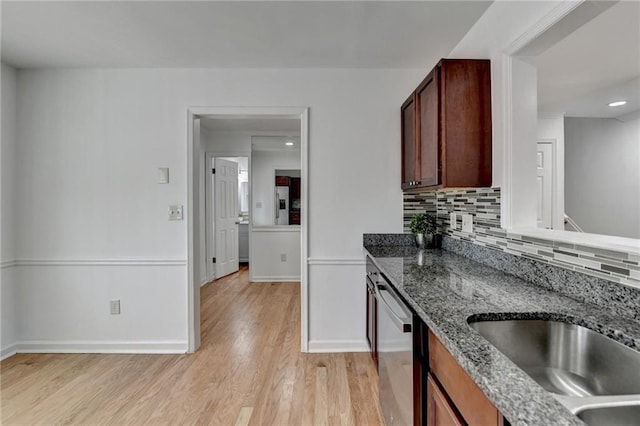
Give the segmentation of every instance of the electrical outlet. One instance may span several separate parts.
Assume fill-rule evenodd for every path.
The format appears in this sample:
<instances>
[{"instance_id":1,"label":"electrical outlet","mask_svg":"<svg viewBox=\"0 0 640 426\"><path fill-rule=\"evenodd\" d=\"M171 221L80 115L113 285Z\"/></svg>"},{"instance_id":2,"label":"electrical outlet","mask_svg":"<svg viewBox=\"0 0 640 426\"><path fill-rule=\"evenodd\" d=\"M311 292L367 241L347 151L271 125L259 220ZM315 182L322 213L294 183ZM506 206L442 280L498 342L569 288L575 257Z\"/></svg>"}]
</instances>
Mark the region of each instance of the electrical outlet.
<instances>
[{"instance_id":1,"label":"electrical outlet","mask_svg":"<svg viewBox=\"0 0 640 426\"><path fill-rule=\"evenodd\" d=\"M120 315L121 311L120 310L120 300L111 300L110 303L110 314L113 315Z\"/></svg>"},{"instance_id":2,"label":"electrical outlet","mask_svg":"<svg viewBox=\"0 0 640 426\"><path fill-rule=\"evenodd\" d=\"M463 214L462 217L462 231L466 233L472 233L473 231L473 216L468 214Z\"/></svg>"},{"instance_id":3,"label":"electrical outlet","mask_svg":"<svg viewBox=\"0 0 640 426\"><path fill-rule=\"evenodd\" d=\"M175 221L178 220L183 220L183 206L181 205L170 205L168 211L169 220Z\"/></svg>"},{"instance_id":4,"label":"electrical outlet","mask_svg":"<svg viewBox=\"0 0 640 426\"><path fill-rule=\"evenodd\" d=\"M457 214L455 213L450 213L450 228L451 230L455 230L459 229L457 219Z\"/></svg>"},{"instance_id":5,"label":"electrical outlet","mask_svg":"<svg viewBox=\"0 0 640 426\"><path fill-rule=\"evenodd\" d=\"M282 262L286 262L287 258L285 253L283 253L280 255L281 261Z\"/></svg>"}]
</instances>

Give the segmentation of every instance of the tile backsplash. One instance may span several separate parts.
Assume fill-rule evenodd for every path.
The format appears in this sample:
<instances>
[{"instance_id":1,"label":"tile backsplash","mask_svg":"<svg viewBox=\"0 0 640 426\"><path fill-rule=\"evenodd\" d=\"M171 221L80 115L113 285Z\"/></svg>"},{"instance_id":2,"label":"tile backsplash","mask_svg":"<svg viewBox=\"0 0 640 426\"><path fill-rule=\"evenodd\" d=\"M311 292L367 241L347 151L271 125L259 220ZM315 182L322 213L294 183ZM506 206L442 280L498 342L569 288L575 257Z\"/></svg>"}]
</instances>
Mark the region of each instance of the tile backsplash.
<instances>
[{"instance_id":1,"label":"tile backsplash","mask_svg":"<svg viewBox=\"0 0 640 426\"><path fill-rule=\"evenodd\" d=\"M409 232L408 224L413 214L420 212L437 214L440 232L452 238L462 240L504 252L618 283L640 287L640 258L625 252L606 250L550 240L545 240L526 236L514 235L507 236L505 230L500 228L500 188L480 188L473 189L439 190L404 194L404 231ZM449 226L449 215L453 212L473 215L473 233L466 233L459 230L451 230Z\"/></svg>"}]
</instances>

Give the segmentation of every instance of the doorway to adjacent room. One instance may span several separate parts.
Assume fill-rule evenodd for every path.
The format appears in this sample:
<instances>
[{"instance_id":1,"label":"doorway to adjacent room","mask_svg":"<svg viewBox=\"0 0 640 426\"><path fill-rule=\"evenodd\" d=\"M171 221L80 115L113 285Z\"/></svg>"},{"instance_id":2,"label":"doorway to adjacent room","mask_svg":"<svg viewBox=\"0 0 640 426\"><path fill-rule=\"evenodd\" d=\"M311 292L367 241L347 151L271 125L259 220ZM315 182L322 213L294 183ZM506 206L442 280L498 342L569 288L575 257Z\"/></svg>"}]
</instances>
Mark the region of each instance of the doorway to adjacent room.
<instances>
[{"instance_id":1,"label":"doorway to adjacent room","mask_svg":"<svg viewBox=\"0 0 640 426\"><path fill-rule=\"evenodd\" d=\"M241 259L249 262L250 282L272 282L289 281L300 282L301 312L301 351L307 352L307 250L308 214L307 210L308 190L307 178L308 126L306 108L195 108L189 110L188 177L189 199L188 208L189 284L188 299L189 351L196 351L200 343L199 302L200 285L237 271ZM286 198L279 182L288 179ZM248 248L246 255L239 250Z\"/></svg>"}]
</instances>

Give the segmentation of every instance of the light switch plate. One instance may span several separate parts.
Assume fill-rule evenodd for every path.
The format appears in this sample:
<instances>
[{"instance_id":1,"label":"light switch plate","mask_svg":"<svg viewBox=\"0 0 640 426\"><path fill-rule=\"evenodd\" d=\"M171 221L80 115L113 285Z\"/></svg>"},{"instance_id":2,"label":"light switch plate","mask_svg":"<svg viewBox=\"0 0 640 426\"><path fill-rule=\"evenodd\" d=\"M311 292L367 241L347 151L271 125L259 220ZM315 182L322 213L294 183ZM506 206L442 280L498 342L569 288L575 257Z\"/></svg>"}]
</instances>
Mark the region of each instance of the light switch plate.
<instances>
[{"instance_id":1,"label":"light switch plate","mask_svg":"<svg viewBox=\"0 0 640 426\"><path fill-rule=\"evenodd\" d=\"M455 213L450 213L450 228L451 230L455 230L459 229L457 221L457 214Z\"/></svg>"},{"instance_id":2,"label":"light switch plate","mask_svg":"<svg viewBox=\"0 0 640 426\"><path fill-rule=\"evenodd\" d=\"M473 216L468 214L463 214L462 217L462 231L466 233L472 233L473 231Z\"/></svg>"},{"instance_id":3,"label":"light switch plate","mask_svg":"<svg viewBox=\"0 0 640 426\"><path fill-rule=\"evenodd\" d=\"M168 184L169 182L169 168L165 167L161 167L163 168L158 168L158 183L161 184Z\"/></svg>"},{"instance_id":4,"label":"light switch plate","mask_svg":"<svg viewBox=\"0 0 640 426\"><path fill-rule=\"evenodd\" d=\"M181 205L171 205L168 210L169 220L183 220L183 206Z\"/></svg>"}]
</instances>

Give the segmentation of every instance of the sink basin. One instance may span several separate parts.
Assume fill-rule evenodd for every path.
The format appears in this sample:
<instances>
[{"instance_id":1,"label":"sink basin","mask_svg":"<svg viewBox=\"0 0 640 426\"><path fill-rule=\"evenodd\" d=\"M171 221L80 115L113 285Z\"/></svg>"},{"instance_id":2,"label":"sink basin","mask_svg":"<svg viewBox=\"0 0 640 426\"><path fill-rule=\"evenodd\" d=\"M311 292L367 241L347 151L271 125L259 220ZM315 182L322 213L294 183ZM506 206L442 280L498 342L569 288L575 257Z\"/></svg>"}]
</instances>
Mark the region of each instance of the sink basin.
<instances>
[{"instance_id":1,"label":"sink basin","mask_svg":"<svg viewBox=\"0 0 640 426\"><path fill-rule=\"evenodd\" d=\"M474 329L485 338L549 392L570 397L585 397L607 395L625 395L640 394L640 353L607 337L581 326L560 322L540 320L505 320L503 321L480 321L470 323L470 327ZM622 416L627 414L627 410L634 410L636 425L640 421L639 406L619 408L612 408ZM581 411L583 416L600 416L602 408Z\"/></svg>"},{"instance_id":2,"label":"sink basin","mask_svg":"<svg viewBox=\"0 0 640 426\"><path fill-rule=\"evenodd\" d=\"M587 424L592 426L599 425L637 426L640 420L640 405L634 405L630 406L605 407L586 409L576 415Z\"/></svg>"}]
</instances>

